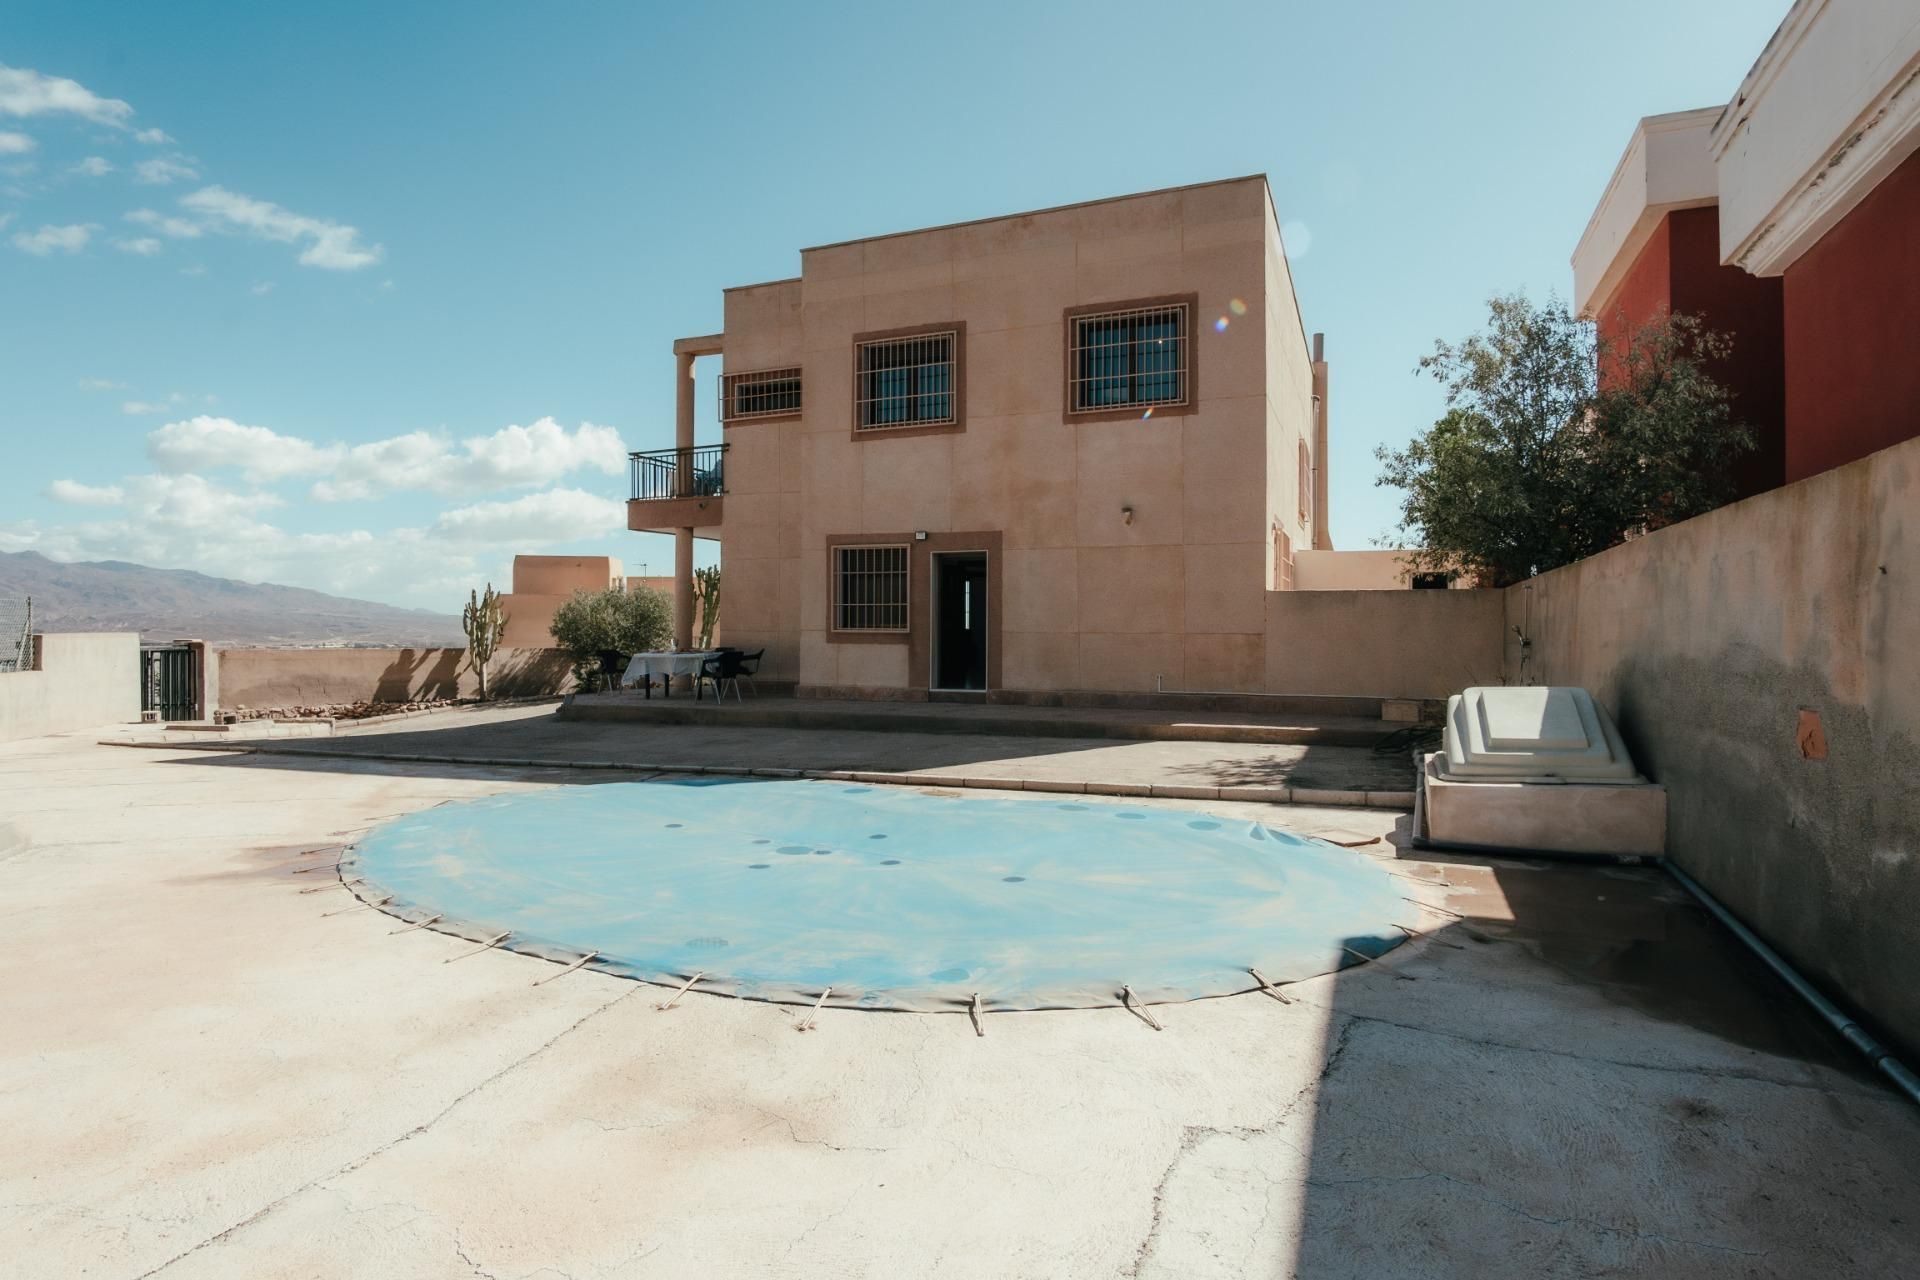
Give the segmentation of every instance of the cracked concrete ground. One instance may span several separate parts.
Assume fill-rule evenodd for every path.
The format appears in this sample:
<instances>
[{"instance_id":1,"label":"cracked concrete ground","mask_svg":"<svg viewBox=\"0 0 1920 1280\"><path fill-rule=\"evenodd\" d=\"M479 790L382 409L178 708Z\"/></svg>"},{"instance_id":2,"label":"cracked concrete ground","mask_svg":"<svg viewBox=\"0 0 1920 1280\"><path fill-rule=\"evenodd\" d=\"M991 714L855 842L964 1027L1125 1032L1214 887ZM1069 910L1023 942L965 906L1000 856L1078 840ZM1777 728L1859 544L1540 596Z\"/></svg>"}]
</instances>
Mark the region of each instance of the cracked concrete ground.
<instances>
[{"instance_id":1,"label":"cracked concrete ground","mask_svg":"<svg viewBox=\"0 0 1920 1280\"><path fill-rule=\"evenodd\" d=\"M826 1010L814 1035L791 1034L803 1010L694 995L663 1014L662 991L583 970L535 988L556 966L494 951L443 964L470 945L396 922L324 887L329 846L375 821L450 799L582 783L577 773L141 751L52 738L0 750L0 1277L877 1277L1882 1276L1903 1273L1920 1246L1920 1120L1656 871L1389 859L1390 843L1360 848L1406 878L1409 919L1432 931L1383 962L1288 987L1291 1004L1256 995L1156 1008L1164 1033L1121 1010L990 1015L980 1039L961 1017ZM1153 800L1357 841L1404 826L1400 813Z\"/></svg>"}]
</instances>

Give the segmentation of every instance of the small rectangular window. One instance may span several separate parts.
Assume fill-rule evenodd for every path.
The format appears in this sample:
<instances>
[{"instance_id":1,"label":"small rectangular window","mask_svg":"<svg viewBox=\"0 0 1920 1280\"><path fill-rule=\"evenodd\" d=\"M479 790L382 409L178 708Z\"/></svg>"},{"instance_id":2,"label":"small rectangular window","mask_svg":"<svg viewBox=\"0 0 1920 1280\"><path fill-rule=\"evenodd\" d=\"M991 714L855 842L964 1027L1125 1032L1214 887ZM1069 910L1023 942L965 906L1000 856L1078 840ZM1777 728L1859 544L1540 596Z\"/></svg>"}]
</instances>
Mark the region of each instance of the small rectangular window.
<instances>
[{"instance_id":1,"label":"small rectangular window","mask_svg":"<svg viewBox=\"0 0 1920 1280\"><path fill-rule=\"evenodd\" d=\"M1190 378L1190 309L1186 302L1075 315L1070 318L1068 373L1070 413L1187 404Z\"/></svg>"},{"instance_id":2,"label":"small rectangular window","mask_svg":"<svg viewBox=\"0 0 1920 1280\"><path fill-rule=\"evenodd\" d=\"M908 548L904 545L841 545L833 548L833 628L840 631L905 632L908 628Z\"/></svg>"},{"instance_id":3,"label":"small rectangular window","mask_svg":"<svg viewBox=\"0 0 1920 1280\"><path fill-rule=\"evenodd\" d=\"M958 331L948 330L859 343L856 350L855 425L859 431L904 427L952 425L958 422L956 357Z\"/></svg>"},{"instance_id":4,"label":"small rectangular window","mask_svg":"<svg viewBox=\"0 0 1920 1280\"><path fill-rule=\"evenodd\" d=\"M798 414L802 408L801 371L798 367L723 375L720 382L720 420L726 422L755 418Z\"/></svg>"},{"instance_id":5,"label":"small rectangular window","mask_svg":"<svg viewBox=\"0 0 1920 1280\"><path fill-rule=\"evenodd\" d=\"M1303 526L1311 526L1314 490L1311 453L1304 440L1298 444L1298 479L1299 515Z\"/></svg>"}]
</instances>

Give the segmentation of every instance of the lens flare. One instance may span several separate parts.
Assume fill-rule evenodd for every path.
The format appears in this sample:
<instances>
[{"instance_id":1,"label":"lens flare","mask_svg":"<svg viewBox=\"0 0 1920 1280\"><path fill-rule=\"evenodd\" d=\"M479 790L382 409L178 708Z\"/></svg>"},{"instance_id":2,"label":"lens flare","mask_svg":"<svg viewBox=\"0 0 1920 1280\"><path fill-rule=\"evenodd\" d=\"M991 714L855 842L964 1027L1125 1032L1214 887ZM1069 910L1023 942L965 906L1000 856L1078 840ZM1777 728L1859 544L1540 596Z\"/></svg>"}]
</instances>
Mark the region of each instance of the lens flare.
<instances>
[{"instance_id":1,"label":"lens flare","mask_svg":"<svg viewBox=\"0 0 1920 1280\"><path fill-rule=\"evenodd\" d=\"M1230 300L1229 309L1235 317L1243 316L1248 312L1247 304L1240 298L1236 297Z\"/></svg>"},{"instance_id":2,"label":"lens flare","mask_svg":"<svg viewBox=\"0 0 1920 1280\"><path fill-rule=\"evenodd\" d=\"M1153 407L1149 407L1142 413L1142 420L1144 421L1150 419L1153 415Z\"/></svg>"},{"instance_id":3,"label":"lens flare","mask_svg":"<svg viewBox=\"0 0 1920 1280\"><path fill-rule=\"evenodd\" d=\"M1230 321L1227 316L1223 315L1216 319L1214 326L1216 332L1224 332L1229 328Z\"/></svg>"}]
</instances>

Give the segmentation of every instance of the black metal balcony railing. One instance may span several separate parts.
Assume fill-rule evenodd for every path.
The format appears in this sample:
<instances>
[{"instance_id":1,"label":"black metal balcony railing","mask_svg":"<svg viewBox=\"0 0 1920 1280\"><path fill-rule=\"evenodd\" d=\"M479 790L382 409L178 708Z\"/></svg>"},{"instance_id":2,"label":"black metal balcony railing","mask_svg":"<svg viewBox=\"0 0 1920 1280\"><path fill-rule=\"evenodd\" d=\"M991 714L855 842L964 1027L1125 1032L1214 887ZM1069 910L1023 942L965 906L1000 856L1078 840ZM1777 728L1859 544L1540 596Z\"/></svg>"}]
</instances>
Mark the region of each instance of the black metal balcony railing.
<instances>
[{"instance_id":1,"label":"black metal balcony railing","mask_svg":"<svg viewBox=\"0 0 1920 1280\"><path fill-rule=\"evenodd\" d=\"M631 491L633 500L649 500L716 496L724 493L724 457L729 445L720 444L632 453L630 457Z\"/></svg>"}]
</instances>

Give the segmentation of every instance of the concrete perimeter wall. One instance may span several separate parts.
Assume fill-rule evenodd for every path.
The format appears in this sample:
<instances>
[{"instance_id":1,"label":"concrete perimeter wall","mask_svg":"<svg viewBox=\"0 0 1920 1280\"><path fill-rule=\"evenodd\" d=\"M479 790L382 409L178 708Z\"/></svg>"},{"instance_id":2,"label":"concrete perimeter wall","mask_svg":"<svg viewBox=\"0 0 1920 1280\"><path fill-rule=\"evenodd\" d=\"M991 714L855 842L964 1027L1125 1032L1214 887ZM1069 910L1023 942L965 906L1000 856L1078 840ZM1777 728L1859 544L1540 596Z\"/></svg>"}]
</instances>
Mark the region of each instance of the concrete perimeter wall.
<instances>
[{"instance_id":1,"label":"concrete perimeter wall","mask_svg":"<svg viewBox=\"0 0 1920 1280\"><path fill-rule=\"evenodd\" d=\"M1362 590L1316 591L1290 590L1266 592L1265 693L1330 694L1399 698L1443 698L1469 685L1503 683L1504 592L1489 590Z\"/></svg>"},{"instance_id":2,"label":"concrete perimeter wall","mask_svg":"<svg viewBox=\"0 0 1920 1280\"><path fill-rule=\"evenodd\" d=\"M1612 710L1642 769L1669 788L1671 857L1824 989L1871 1016L1913 1062L1920 1057L1920 748L1920 439L1647 536L1505 591L1508 622L1531 635L1531 682L1585 685ZM1803 714L1817 717L1825 748L1802 747ZM1518 644L1509 631L1509 673L1520 679Z\"/></svg>"},{"instance_id":3,"label":"concrete perimeter wall","mask_svg":"<svg viewBox=\"0 0 1920 1280\"><path fill-rule=\"evenodd\" d=\"M39 656L36 670L0 673L0 741L9 741L141 720L139 637L134 633L68 633L36 636Z\"/></svg>"},{"instance_id":4,"label":"concrete perimeter wall","mask_svg":"<svg viewBox=\"0 0 1920 1280\"><path fill-rule=\"evenodd\" d=\"M478 696L478 682L463 648L344 649L230 649L218 651L218 698L221 709L287 707ZM571 658L563 651L551 649L501 649L489 665L489 693L496 697L528 697L561 693L571 686Z\"/></svg>"}]
</instances>

